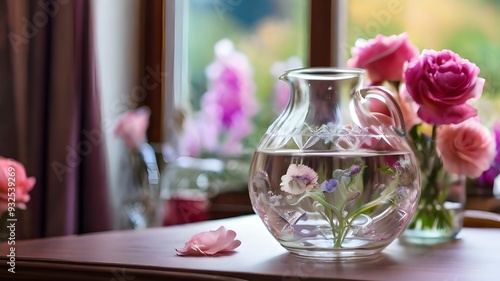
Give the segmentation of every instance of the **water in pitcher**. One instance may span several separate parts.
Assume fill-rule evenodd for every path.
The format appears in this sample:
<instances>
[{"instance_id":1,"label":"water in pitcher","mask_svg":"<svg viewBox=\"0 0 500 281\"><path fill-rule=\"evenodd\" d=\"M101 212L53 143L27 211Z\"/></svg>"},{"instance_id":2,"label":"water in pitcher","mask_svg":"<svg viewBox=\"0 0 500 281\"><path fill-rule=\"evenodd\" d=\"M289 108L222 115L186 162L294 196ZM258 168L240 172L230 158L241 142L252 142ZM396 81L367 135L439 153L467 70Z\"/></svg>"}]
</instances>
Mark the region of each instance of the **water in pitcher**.
<instances>
[{"instance_id":1,"label":"water in pitcher","mask_svg":"<svg viewBox=\"0 0 500 281\"><path fill-rule=\"evenodd\" d=\"M255 212L259 215L268 229L281 244L290 251L325 250L366 247L370 249L385 247L387 242L400 235L407 223L418 199L418 169L411 164L412 153L404 152L362 151L337 151L257 150L254 155L254 160L250 169L250 195Z\"/></svg>"}]
</instances>

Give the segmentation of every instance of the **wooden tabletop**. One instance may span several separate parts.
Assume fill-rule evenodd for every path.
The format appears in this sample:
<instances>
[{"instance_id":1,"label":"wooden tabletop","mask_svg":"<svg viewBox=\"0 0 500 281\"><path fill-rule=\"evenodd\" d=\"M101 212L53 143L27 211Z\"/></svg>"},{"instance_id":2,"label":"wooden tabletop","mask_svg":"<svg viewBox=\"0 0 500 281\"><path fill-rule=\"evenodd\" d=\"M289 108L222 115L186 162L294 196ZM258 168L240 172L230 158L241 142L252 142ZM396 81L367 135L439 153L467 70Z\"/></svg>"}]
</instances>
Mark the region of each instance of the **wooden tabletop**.
<instances>
[{"instance_id":1,"label":"wooden tabletop","mask_svg":"<svg viewBox=\"0 0 500 281\"><path fill-rule=\"evenodd\" d=\"M105 280L109 281L136 280L307 280L368 280L405 281L410 280L441 281L500 280L500 229L463 228L459 239L439 246L427 247L406 246L396 241L383 251L378 258L370 261L346 262L329 262L300 258L289 253L278 244L267 231L256 215L248 215L234 218L143 230L115 231L81 235L21 241L16 241L15 250L15 274L8 272L8 254L10 246L5 243L0 245L0 280ZM177 256L175 248L183 247L185 242L193 235L202 231L214 230L222 225L237 232L237 238L243 242L234 253L213 257L195 257Z\"/></svg>"}]
</instances>

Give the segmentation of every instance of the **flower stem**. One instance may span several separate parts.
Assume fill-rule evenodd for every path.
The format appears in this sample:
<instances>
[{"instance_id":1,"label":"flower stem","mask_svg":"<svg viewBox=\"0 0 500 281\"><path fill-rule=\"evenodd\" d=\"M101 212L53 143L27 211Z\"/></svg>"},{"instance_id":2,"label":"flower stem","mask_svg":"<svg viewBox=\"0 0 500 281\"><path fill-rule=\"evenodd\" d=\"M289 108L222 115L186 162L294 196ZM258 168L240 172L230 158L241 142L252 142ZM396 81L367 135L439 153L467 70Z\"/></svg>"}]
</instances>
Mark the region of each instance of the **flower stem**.
<instances>
[{"instance_id":1,"label":"flower stem","mask_svg":"<svg viewBox=\"0 0 500 281\"><path fill-rule=\"evenodd\" d=\"M339 218L339 230L336 239L334 235L334 248L341 248L341 247L346 235L346 233L344 233L347 227L343 218ZM333 227L332 230L334 229Z\"/></svg>"},{"instance_id":2,"label":"flower stem","mask_svg":"<svg viewBox=\"0 0 500 281\"><path fill-rule=\"evenodd\" d=\"M425 181L422 188L420 201L416 212L413 219L408 228L411 229L418 229L443 230L447 231L452 229L454 224L452 212L444 207L450 187L447 172L443 170L443 165L441 160L437 154L435 141L437 136L437 124L432 127L432 134L428 148L422 152L421 167L422 174Z\"/></svg>"}]
</instances>

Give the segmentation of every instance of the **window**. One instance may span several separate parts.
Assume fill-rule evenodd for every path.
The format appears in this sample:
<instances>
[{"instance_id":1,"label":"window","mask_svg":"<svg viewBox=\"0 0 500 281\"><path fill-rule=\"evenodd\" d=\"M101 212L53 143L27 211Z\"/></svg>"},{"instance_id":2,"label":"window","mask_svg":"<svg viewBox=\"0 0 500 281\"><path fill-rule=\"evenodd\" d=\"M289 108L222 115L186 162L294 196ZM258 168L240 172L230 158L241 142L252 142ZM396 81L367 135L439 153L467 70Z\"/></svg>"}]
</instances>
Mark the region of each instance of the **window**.
<instances>
[{"instance_id":1,"label":"window","mask_svg":"<svg viewBox=\"0 0 500 281\"><path fill-rule=\"evenodd\" d=\"M182 132L185 128L186 121L203 109L201 100L210 89L210 81L205 70L216 58L214 47L223 39L229 40L236 51L246 55L253 70L251 78L256 84L255 94L260 106L259 113L252 116L255 128L250 137L244 140L247 147L252 149L275 115L272 98L276 76L270 75L273 62L287 61L290 57L298 57L304 66L343 66L350 55L350 50L357 38L373 38L379 33L387 35L409 32L411 41L421 49L426 48L438 49L449 48L477 64L482 70L481 76L488 80L484 93L485 99L480 100L479 113L486 125L490 125L499 118L500 86L496 78L500 72L498 64L500 56L500 35L494 30L500 23L500 19L496 16L500 11L500 0L486 0L433 1L375 0L308 0L186 0L164 1L164 28L165 72L163 121L166 128L163 141L166 145L163 155L169 160L176 156L178 137L174 132Z\"/></svg>"},{"instance_id":2,"label":"window","mask_svg":"<svg viewBox=\"0 0 500 281\"><path fill-rule=\"evenodd\" d=\"M166 80L166 93L168 97L170 88L172 92L171 99L165 98L165 112L167 125L166 142L173 143L177 141L177 137L185 132L187 126L197 123L210 122L205 118L193 119L203 110L202 99L212 85L207 76L207 68L216 60L215 49L218 43L230 44L236 52L246 57L249 63L250 73L247 78L255 85L253 94L258 104L258 111L252 114L253 131L243 140L243 149L256 146L259 137L277 115L273 94L277 77L271 70L276 62L292 62L296 68L307 64L308 2L301 0L220 0L216 1L196 0L188 1L166 1L166 59L167 73L174 73L170 82ZM181 133L176 136L167 134L173 131Z\"/></svg>"},{"instance_id":3,"label":"window","mask_svg":"<svg viewBox=\"0 0 500 281\"><path fill-rule=\"evenodd\" d=\"M306 65L308 58L308 39L309 1L299 0L165 0L165 45L164 124L166 128L162 147L164 159L168 164L162 180L169 212L165 219L166 225L180 218L186 221L195 221L204 216L212 218L251 213L247 189L247 177L249 161L238 161L248 159L264 131L274 119L277 113L274 93L278 70L272 71L280 63L287 63L296 67ZM214 97L212 89L223 84L219 94L226 94L233 103L217 109L230 113L231 118L213 120L213 113L203 100L208 96ZM191 208L186 213L185 202L201 202L200 206L205 206L207 196L211 202L209 210ZM242 96L242 91L249 99L235 107L234 96ZM206 158L215 156L219 159L193 159L179 156L184 155ZM247 117L251 119L252 131L245 130ZM248 111L253 100L258 104L257 111ZM217 146L206 146L212 144L215 131ZM232 132L236 132L236 146L232 141ZM184 210L180 215L175 210ZM216 73L227 73L226 77ZM226 56L228 49L231 57Z\"/></svg>"}]
</instances>

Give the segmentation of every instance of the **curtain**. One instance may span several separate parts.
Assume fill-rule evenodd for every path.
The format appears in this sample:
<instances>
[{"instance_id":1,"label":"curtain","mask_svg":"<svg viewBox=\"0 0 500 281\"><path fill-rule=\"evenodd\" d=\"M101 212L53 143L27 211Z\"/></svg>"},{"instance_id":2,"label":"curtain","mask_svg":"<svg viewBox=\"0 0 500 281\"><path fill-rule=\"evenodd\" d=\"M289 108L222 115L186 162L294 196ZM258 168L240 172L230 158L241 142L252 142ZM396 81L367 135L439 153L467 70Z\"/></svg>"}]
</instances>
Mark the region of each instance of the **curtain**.
<instances>
[{"instance_id":1,"label":"curtain","mask_svg":"<svg viewBox=\"0 0 500 281\"><path fill-rule=\"evenodd\" d=\"M96 80L96 63L91 15L91 1L81 0L0 0L0 113L2 117L0 123L0 156L16 159L24 165L28 176L34 176L37 182L30 194L31 198L26 210L17 212L16 239L66 235L109 230L111 226L111 215L106 176L104 135L101 126L99 95Z\"/></svg>"}]
</instances>

